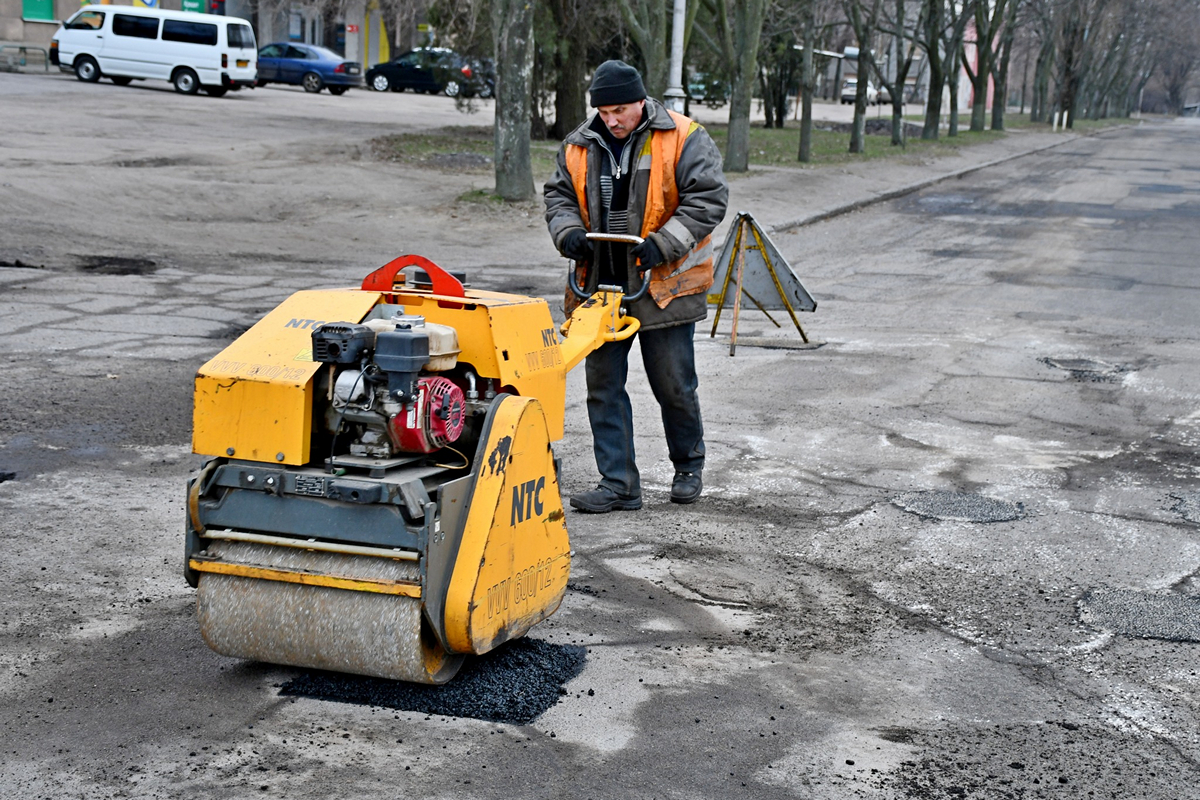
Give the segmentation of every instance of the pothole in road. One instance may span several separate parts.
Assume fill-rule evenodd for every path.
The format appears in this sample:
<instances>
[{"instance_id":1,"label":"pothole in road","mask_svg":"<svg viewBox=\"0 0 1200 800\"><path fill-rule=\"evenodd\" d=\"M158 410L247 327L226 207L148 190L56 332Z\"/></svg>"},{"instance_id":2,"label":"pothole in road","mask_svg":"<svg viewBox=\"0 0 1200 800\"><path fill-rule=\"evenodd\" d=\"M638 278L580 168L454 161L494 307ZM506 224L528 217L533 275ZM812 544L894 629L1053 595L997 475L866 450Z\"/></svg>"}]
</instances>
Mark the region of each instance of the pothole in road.
<instances>
[{"instance_id":1,"label":"pothole in road","mask_svg":"<svg viewBox=\"0 0 1200 800\"><path fill-rule=\"evenodd\" d=\"M1136 189L1141 192L1169 194L1180 194L1188 191L1185 187L1173 184L1154 183L1139 185Z\"/></svg>"},{"instance_id":2,"label":"pothole in road","mask_svg":"<svg viewBox=\"0 0 1200 800\"><path fill-rule=\"evenodd\" d=\"M1080 601L1080 618L1084 623L1134 638L1151 638L1182 642L1200 642L1200 598L1123 589L1092 589Z\"/></svg>"},{"instance_id":3,"label":"pothole in road","mask_svg":"<svg viewBox=\"0 0 1200 800\"><path fill-rule=\"evenodd\" d=\"M1069 372L1073 380L1092 382L1114 382L1118 380L1120 375L1128 370L1124 367L1099 360L1083 358L1070 358L1045 357L1037 359L1039 362L1051 367Z\"/></svg>"},{"instance_id":4,"label":"pothole in road","mask_svg":"<svg viewBox=\"0 0 1200 800\"><path fill-rule=\"evenodd\" d=\"M920 206L931 209L935 212L943 212L960 208L968 208L976 204L979 198L961 194L930 194L918 198L916 202Z\"/></svg>"},{"instance_id":5,"label":"pothole in road","mask_svg":"<svg viewBox=\"0 0 1200 800\"><path fill-rule=\"evenodd\" d=\"M208 166L208 163L200 159L188 157L151 157L149 158L118 160L113 162L114 166L125 168L157 168L187 166Z\"/></svg>"},{"instance_id":6,"label":"pothole in road","mask_svg":"<svg viewBox=\"0 0 1200 800\"><path fill-rule=\"evenodd\" d=\"M158 269L155 261L148 259L112 256L96 256L76 256L79 260L78 269L93 274L121 276L128 275L143 275L151 273Z\"/></svg>"},{"instance_id":7,"label":"pothole in road","mask_svg":"<svg viewBox=\"0 0 1200 800\"><path fill-rule=\"evenodd\" d=\"M581 646L551 644L541 640L521 638L478 658L468 659L456 677L443 686L430 686L336 673L314 671L305 673L285 683L280 690L281 694L447 716L471 718L513 724L529 724L554 705L565 692L562 686L583 671L587 650Z\"/></svg>"},{"instance_id":8,"label":"pothole in road","mask_svg":"<svg viewBox=\"0 0 1200 800\"><path fill-rule=\"evenodd\" d=\"M1200 494L1188 494L1186 495L1171 495L1177 502L1172 506L1171 510L1177 513L1189 522L1200 524Z\"/></svg>"},{"instance_id":9,"label":"pothole in road","mask_svg":"<svg viewBox=\"0 0 1200 800\"><path fill-rule=\"evenodd\" d=\"M989 498L975 493L963 493L937 490L905 493L892 499L893 504L906 511L923 517L941 520L983 523L1014 521L1025 517L1024 504Z\"/></svg>"}]
</instances>

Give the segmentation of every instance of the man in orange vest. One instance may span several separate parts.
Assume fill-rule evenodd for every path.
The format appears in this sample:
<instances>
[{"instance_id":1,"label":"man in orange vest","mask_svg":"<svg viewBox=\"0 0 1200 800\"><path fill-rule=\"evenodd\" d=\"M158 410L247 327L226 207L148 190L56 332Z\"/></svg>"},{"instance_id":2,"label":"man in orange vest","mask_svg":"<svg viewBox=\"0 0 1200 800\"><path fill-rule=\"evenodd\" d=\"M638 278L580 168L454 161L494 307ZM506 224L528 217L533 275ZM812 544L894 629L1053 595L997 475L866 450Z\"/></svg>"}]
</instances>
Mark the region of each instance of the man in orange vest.
<instances>
[{"instance_id":1,"label":"man in orange vest","mask_svg":"<svg viewBox=\"0 0 1200 800\"><path fill-rule=\"evenodd\" d=\"M660 407L669 453L675 469L670 498L675 503L694 503L701 495L705 451L693 343L695 324L707 317L706 294L713 281L712 231L724 218L728 196L720 152L702 126L647 97L639 71L620 61L607 61L594 72L589 99L598 112L566 137L558 156L556 173L544 187L547 223L554 243L564 255L575 260L580 285L590 294L600 285L619 285L632 292L648 279L648 294L629 304L629 313L642 323L637 337L650 386ZM631 340L605 344L586 358L587 404L600 480L598 488L570 497L571 507L593 513L641 508L642 494L634 449L632 407L626 388ZM645 241L636 246L587 240L586 232L638 235ZM568 313L574 299L568 288Z\"/></svg>"}]
</instances>

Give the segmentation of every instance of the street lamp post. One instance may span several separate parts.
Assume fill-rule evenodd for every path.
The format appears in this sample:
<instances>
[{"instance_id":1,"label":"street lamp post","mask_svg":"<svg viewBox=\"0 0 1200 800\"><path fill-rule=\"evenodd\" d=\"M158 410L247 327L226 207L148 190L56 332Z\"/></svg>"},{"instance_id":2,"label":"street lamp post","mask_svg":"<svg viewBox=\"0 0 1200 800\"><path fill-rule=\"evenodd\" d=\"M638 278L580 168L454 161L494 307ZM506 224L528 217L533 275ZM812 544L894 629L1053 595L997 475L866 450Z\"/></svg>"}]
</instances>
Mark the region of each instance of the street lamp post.
<instances>
[{"instance_id":1,"label":"street lamp post","mask_svg":"<svg viewBox=\"0 0 1200 800\"><path fill-rule=\"evenodd\" d=\"M684 112L685 96L682 85L683 42L686 13L686 0L674 0L672 43L668 87L665 92L664 103L667 108L680 113Z\"/></svg>"}]
</instances>

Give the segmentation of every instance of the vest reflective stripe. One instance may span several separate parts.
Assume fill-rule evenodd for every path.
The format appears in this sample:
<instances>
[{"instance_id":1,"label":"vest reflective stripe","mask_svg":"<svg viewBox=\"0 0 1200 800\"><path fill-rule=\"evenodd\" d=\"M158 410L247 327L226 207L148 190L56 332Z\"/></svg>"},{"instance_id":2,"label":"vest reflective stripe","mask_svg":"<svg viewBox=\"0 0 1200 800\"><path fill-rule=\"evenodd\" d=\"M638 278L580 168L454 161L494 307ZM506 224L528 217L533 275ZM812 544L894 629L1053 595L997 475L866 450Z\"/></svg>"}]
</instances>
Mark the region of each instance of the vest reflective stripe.
<instances>
[{"instance_id":1,"label":"vest reflective stripe","mask_svg":"<svg viewBox=\"0 0 1200 800\"><path fill-rule=\"evenodd\" d=\"M637 160L638 172L649 156L649 177L641 230L642 238L661 229L674 214L680 204L675 173L686 139L701 126L688 118L673 111L667 111L677 127L672 130L654 130L645 142ZM704 292L713 284L713 262L711 234L698 241L681 259L656 266L651 270L649 294L661 309L676 297ZM572 180L584 225L591 229L586 189L587 183L587 146L568 144L565 153L566 165Z\"/></svg>"}]
</instances>

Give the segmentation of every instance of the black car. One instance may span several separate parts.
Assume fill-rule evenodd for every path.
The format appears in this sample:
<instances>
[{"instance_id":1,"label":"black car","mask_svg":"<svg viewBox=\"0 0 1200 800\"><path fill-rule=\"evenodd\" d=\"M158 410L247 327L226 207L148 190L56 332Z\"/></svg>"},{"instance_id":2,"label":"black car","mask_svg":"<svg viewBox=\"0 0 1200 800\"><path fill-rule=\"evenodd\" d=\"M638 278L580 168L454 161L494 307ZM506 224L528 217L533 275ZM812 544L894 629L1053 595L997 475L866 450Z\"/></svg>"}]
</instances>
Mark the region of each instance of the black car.
<instances>
[{"instance_id":1,"label":"black car","mask_svg":"<svg viewBox=\"0 0 1200 800\"><path fill-rule=\"evenodd\" d=\"M366 72L366 86L376 91L402 91L406 89L431 94L442 93L450 97L478 95L489 98L494 91L494 72L490 82L479 77L487 74L482 62L472 62L450 49L429 47L411 50L388 62L377 63Z\"/></svg>"},{"instance_id":2,"label":"black car","mask_svg":"<svg viewBox=\"0 0 1200 800\"><path fill-rule=\"evenodd\" d=\"M469 62L473 72L472 79L475 94L484 99L493 97L495 93L496 77L495 69L493 60L489 58L473 59Z\"/></svg>"}]
</instances>

